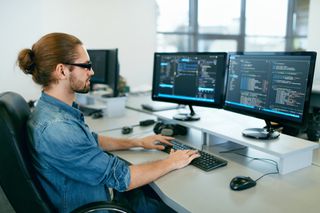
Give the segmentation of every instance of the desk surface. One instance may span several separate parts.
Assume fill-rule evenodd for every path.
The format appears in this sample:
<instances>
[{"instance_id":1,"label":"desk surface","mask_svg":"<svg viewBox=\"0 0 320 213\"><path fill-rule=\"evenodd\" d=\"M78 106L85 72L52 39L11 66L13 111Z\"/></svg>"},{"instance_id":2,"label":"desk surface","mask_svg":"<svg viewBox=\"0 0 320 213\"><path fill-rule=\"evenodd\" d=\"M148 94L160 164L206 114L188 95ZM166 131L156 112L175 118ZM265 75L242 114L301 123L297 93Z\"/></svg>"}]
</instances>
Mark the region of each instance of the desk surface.
<instances>
[{"instance_id":1,"label":"desk surface","mask_svg":"<svg viewBox=\"0 0 320 213\"><path fill-rule=\"evenodd\" d=\"M232 178L238 175L242 175L249 176L255 179L267 172L273 171L274 167L263 162L249 160L243 157L225 153L222 157L228 160L228 166L208 172L204 172L192 166L188 166L182 169L174 171L162 177L151 184L163 200L179 212L246 212L290 212L294 213L307 212L319 212L320 208L320 198L319 194L320 184L320 171L319 164L320 153L318 148L314 156L314 164L306 168L284 175L273 175L267 176L258 181L256 187L243 191L237 192L230 190L229 183ZM128 109L125 117L119 118L105 118L96 120L88 119L88 124L95 130L104 130L114 128L115 123L117 128L124 124L128 125L137 123L137 119L146 119L152 117L152 115L134 111ZM114 153L124 159L134 164L143 163L154 160L166 158L167 154L154 150L146 150L136 149L127 151L118 151ZM196 147L199 145L200 137L198 130L191 130L182 140L187 141ZM134 131L134 135L127 135L126 137L142 135L151 133L152 129L137 127ZM116 136L121 136L120 131L111 131L106 134ZM248 154L254 154L249 149Z\"/></svg>"},{"instance_id":2,"label":"desk surface","mask_svg":"<svg viewBox=\"0 0 320 213\"><path fill-rule=\"evenodd\" d=\"M319 187L320 189L320 167L313 166L282 176L279 175L267 176L257 182L257 186L247 190L238 192L230 190L229 183L232 178L238 175L242 175L249 176L255 179L265 173L251 168L249 160L246 165L229 160L228 166L208 172L204 172L192 166L188 166L180 170L174 171L162 177L153 183L153 187L165 202L180 212L227 212L263 212L268 213L272 212L276 213L285 212L298 213L305 212L314 213L319 212L320 206ZM163 152L156 151L135 150L137 151L123 151L114 153L134 164L142 163L154 160L161 159L167 157Z\"/></svg>"}]
</instances>

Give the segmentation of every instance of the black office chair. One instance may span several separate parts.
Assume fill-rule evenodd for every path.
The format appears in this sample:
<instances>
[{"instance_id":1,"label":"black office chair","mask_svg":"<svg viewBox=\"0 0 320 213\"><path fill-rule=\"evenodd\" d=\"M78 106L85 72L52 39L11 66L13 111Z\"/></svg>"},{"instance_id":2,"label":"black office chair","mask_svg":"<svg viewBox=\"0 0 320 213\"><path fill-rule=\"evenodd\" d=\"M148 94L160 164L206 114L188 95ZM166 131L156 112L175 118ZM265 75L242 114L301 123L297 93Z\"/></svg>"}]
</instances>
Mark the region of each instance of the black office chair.
<instances>
[{"instance_id":1,"label":"black office chair","mask_svg":"<svg viewBox=\"0 0 320 213\"><path fill-rule=\"evenodd\" d=\"M0 179L1 186L15 212L39 212L44 213L57 211L50 202L45 192L35 177L30 155L27 147L28 139L26 127L26 123L30 113L30 110L28 105L24 98L17 94L12 92L7 92L0 94ZM119 212L132 212L131 210L124 206L110 202L102 201L87 204L73 211L79 213L99 211L103 210Z\"/></svg>"}]
</instances>

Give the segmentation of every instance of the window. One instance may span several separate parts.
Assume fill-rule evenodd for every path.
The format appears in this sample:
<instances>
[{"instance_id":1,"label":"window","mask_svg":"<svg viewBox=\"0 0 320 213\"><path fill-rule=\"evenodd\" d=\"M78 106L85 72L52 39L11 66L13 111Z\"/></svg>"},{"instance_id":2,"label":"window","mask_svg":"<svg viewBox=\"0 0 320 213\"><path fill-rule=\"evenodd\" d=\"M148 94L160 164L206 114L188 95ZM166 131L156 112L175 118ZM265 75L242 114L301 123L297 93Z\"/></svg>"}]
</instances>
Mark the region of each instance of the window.
<instances>
[{"instance_id":1,"label":"window","mask_svg":"<svg viewBox=\"0 0 320 213\"><path fill-rule=\"evenodd\" d=\"M302 50L306 48L307 44L309 0L223 0L156 0L157 6L157 51L162 52L189 51L213 51L211 52L224 51L228 52L237 51L281 51Z\"/></svg>"},{"instance_id":2,"label":"window","mask_svg":"<svg viewBox=\"0 0 320 213\"><path fill-rule=\"evenodd\" d=\"M298 50L302 50L307 49L307 43L308 23L309 4L309 0L299 0L295 1L293 6L292 21L292 37L289 36L289 40L292 44L293 49Z\"/></svg>"},{"instance_id":3,"label":"window","mask_svg":"<svg viewBox=\"0 0 320 213\"><path fill-rule=\"evenodd\" d=\"M264 1L250 0L246 0L246 16L245 41L245 51L252 50L256 51L273 50L278 51L285 50L285 41L286 31L287 15L286 11L288 10L288 0L272 0Z\"/></svg>"},{"instance_id":4,"label":"window","mask_svg":"<svg viewBox=\"0 0 320 213\"><path fill-rule=\"evenodd\" d=\"M240 24L241 0L198 0L198 21L199 33L225 34L236 34L236 35L240 34Z\"/></svg>"},{"instance_id":5,"label":"window","mask_svg":"<svg viewBox=\"0 0 320 213\"><path fill-rule=\"evenodd\" d=\"M190 50L189 43L190 38L188 35L172 34L158 34L157 37L157 44L158 48L157 51L162 52L186 52Z\"/></svg>"},{"instance_id":6,"label":"window","mask_svg":"<svg viewBox=\"0 0 320 213\"><path fill-rule=\"evenodd\" d=\"M226 50L231 51L237 51L237 41L228 39L230 40L225 39L225 40L214 39L214 40L209 39L207 40L199 40L198 43L198 48L200 51L211 52L225 52Z\"/></svg>"},{"instance_id":7,"label":"window","mask_svg":"<svg viewBox=\"0 0 320 213\"><path fill-rule=\"evenodd\" d=\"M157 10L158 14L157 25L157 30L161 32L188 32L189 24L189 8L188 4L189 0L161 0L157 1Z\"/></svg>"}]
</instances>

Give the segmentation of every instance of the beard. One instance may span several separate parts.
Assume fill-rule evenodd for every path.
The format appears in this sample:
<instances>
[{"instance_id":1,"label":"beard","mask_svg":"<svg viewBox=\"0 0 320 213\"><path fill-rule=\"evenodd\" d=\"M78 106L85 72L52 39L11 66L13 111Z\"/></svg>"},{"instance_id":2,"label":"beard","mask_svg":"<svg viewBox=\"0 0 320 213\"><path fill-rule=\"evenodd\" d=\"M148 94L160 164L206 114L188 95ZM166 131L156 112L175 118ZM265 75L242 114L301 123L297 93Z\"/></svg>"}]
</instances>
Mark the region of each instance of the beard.
<instances>
[{"instance_id":1,"label":"beard","mask_svg":"<svg viewBox=\"0 0 320 213\"><path fill-rule=\"evenodd\" d=\"M77 93L81 93L84 94L89 92L90 90L90 79L88 79L85 81L84 82L80 80L74 79L76 78L71 77L70 82L70 86L73 91ZM86 83L89 82L89 84Z\"/></svg>"},{"instance_id":2,"label":"beard","mask_svg":"<svg viewBox=\"0 0 320 213\"><path fill-rule=\"evenodd\" d=\"M85 94L89 92L90 90L90 86L88 89L87 87L79 90L74 90L74 92L79 93Z\"/></svg>"}]
</instances>

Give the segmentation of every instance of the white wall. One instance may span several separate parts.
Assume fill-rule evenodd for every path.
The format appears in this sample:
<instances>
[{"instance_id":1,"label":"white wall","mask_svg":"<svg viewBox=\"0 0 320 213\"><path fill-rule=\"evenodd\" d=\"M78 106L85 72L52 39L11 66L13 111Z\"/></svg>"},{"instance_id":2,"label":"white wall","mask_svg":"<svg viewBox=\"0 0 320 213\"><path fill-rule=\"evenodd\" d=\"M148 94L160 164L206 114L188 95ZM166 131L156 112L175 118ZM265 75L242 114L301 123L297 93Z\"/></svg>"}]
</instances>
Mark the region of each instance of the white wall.
<instances>
[{"instance_id":1,"label":"white wall","mask_svg":"<svg viewBox=\"0 0 320 213\"><path fill-rule=\"evenodd\" d=\"M308 43L308 50L312 50L317 52L317 59L316 63L314 81L313 85L317 85L319 88L320 82L320 29L319 25L320 17L320 0L312 0L310 1L309 22Z\"/></svg>"},{"instance_id":2,"label":"white wall","mask_svg":"<svg viewBox=\"0 0 320 213\"><path fill-rule=\"evenodd\" d=\"M32 0L32 5L29 1L9 0L0 0L0 45L1 49L0 54L1 63L0 74L0 92L9 91L14 91L19 93L26 97L35 97L39 90L32 81L29 76L24 75L15 65L17 55L20 50L25 47L30 47L37 38L41 35L42 29L41 17L42 5L41 0Z\"/></svg>"},{"instance_id":3,"label":"white wall","mask_svg":"<svg viewBox=\"0 0 320 213\"><path fill-rule=\"evenodd\" d=\"M10 90L18 92L28 99L34 98L38 97L41 88L34 86L35 84L30 80L31 76L24 75L19 69L14 66L17 55L20 49L27 47L30 48L32 44L38 40L42 35L52 32L65 32L75 35L80 38L87 48L119 48L120 74L126 78L128 83L131 88L135 88L145 85L151 86L152 76L153 56L156 46L156 27L155 4L154 0L53 0L30 0L26 1L14 0L0 0L0 22L1 30L0 39L2 66L0 70L0 92Z\"/></svg>"}]
</instances>

